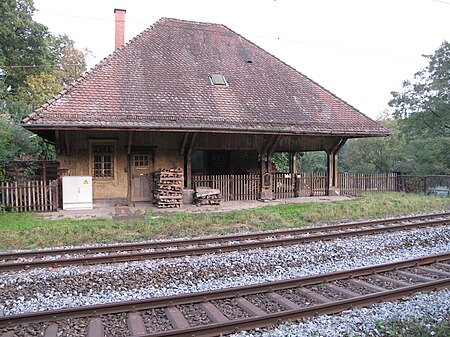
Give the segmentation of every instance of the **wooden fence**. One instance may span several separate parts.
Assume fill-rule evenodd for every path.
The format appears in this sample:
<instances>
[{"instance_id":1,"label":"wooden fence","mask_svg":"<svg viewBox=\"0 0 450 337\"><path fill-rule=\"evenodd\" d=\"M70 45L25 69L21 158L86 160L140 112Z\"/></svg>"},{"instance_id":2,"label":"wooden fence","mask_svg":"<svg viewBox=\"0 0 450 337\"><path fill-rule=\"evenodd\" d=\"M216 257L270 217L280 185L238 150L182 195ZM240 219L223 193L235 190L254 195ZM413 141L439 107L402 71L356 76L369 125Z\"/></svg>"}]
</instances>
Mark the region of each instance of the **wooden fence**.
<instances>
[{"instance_id":1,"label":"wooden fence","mask_svg":"<svg viewBox=\"0 0 450 337\"><path fill-rule=\"evenodd\" d=\"M298 186L297 192L297 196L303 197L314 196L323 196L327 195L328 187L327 182L328 184L328 175L325 173L301 173L297 174Z\"/></svg>"},{"instance_id":2,"label":"wooden fence","mask_svg":"<svg viewBox=\"0 0 450 337\"><path fill-rule=\"evenodd\" d=\"M59 203L59 185L58 180L48 181L26 181L0 182L0 209L20 212L27 211L57 211ZM385 192L398 191L412 193L424 193L426 177L410 176L402 176L394 174L376 174L372 175L364 174L339 173L339 188L341 195L356 195L366 192ZM258 173L249 175L194 175L192 179L192 187L207 187L221 190L222 201L245 200L258 200L261 190L261 177ZM274 173L273 178L273 193L275 198L280 199L285 198L315 196L323 196L327 194L328 175L324 173L301 173L296 175L288 173Z\"/></svg>"},{"instance_id":3,"label":"wooden fence","mask_svg":"<svg viewBox=\"0 0 450 337\"><path fill-rule=\"evenodd\" d=\"M295 196L296 178L294 174L284 173L274 173L273 176L273 190L274 198L279 199L287 198L291 198Z\"/></svg>"},{"instance_id":4,"label":"wooden fence","mask_svg":"<svg viewBox=\"0 0 450 337\"><path fill-rule=\"evenodd\" d=\"M0 182L0 208L17 212L32 211L58 211L59 189L58 180L49 181L49 182L41 181L24 181Z\"/></svg>"},{"instance_id":5,"label":"wooden fence","mask_svg":"<svg viewBox=\"0 0 450 337\"><path fill-rule=\"evenodd\" d=\"M426 183L427 177L419 176L404 176L398 175L396 181L396 187L395 191L410 193L425 193L426 187Z\"/></svg>"},{"instance_id":6,"label":"wooden fence","mask_svg":"<svg viewBox=\"0 0 450 337\"><path fill-rule=\"evenodd\" d=\"M256 174L251 175L194 175L192 178L192 185L194 189L197 187L206 187L221 190L222 201L245 200L258 200L261 188L261 176Z\"/></svg>"},{"instance_id":7,"label":"wooden fence","mask_svg":"<svg viewBox=\"0 0 450 337\"><path fill-rule=\"evenodd\" d=\"M397 174L363 174L343 173L339 173L338 187L341 195L355 195L360 194L365 192L378 193L386 192L397 191Z\"/></svg>"},{"instance_id":8,"label":"wooden fence","mask_svg":"<svg viewBox=\"0 0 450 337\"><path fill-rule=\"evenodd\" d=\"M410 176L402 176L395 174L365 174L339 173L338 187L341 195L359 195L362 193L376 193L391 192L395 191L413 193L424 193L424 177ZM261 184L261 176L257 174L251 175L194 175L192 182L193 188L200 187L207 187L221 190L223 201L238 200L257 200L259 196ZM296 197L323 196L327 195L328 189L328 175L325 173L301 173L297 174L285 173L275 173L273 176L273 192L274 198L279 199Z\"/></svg>"},{"instance_id":9,"label":"wooden fence","mask_svg":"<svg viewBox=\"0 0 450 337\"><path fill-rule=\"evenodd\" d=\"M302 173L298 174L280 173L275 173L273 176L273 192L276 199L297 197L320 196L326 195L327 191L327 173Z\"/></svg>"}]
</instances>

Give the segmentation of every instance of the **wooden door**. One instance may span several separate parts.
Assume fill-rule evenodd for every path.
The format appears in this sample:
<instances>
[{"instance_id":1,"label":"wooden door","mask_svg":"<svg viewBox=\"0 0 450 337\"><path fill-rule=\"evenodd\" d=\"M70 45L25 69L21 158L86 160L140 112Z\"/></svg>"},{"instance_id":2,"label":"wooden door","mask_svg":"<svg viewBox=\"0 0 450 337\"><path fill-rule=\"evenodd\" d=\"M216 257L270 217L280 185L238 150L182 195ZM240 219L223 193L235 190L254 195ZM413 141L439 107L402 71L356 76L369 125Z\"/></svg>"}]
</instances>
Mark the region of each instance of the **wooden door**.
<instances>
[{"instance_id":1,"label":"wooden door","mask_svg":"<svg viewBox=\"0 0 450 337\"><path fill-rule=\"evenodd\" d=\"M131 201L153 201L153 195L152 191L153 187L152 170L153 172L153 162L150 154L131 154Z\"/></svg>"}]
</instances>

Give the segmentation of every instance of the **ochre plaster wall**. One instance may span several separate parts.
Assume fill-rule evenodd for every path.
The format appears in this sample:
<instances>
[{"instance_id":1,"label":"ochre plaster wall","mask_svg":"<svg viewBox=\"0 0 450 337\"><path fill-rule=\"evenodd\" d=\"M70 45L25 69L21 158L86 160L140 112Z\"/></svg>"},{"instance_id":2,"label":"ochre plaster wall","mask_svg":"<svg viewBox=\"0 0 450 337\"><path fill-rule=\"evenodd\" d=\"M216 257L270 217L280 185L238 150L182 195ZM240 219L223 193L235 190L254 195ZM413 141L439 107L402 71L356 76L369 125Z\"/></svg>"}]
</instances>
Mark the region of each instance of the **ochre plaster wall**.
<instances>
[{"instance_id":1,"label":"ochre plaster wall","mask_svg":"<svg viewBox=\"0 0 450 337\"><path fill-rule=\"evenodd\" d=\"M71 131L67 133L67 143L69 151L65 150L66 146L65 143L57 159L60 163L60 168L67 171L66 175L77 176L92 175L92 167L90 149L90 142L98 140L109 140L114 141L115 146L114 163L114 179L93 179L93 195L94 199L104 199L127 198L129 193L128 174L128 158L127 151L129 136L128 132L105 132ZM183 157L179 151L179 145L182 141L182 134L169 135L160 133L142 133L134 133L132 137L132 147L155 147L154 154L154 170L162 168L179 167L183 167Z\"/></svg>"}]
</instances>

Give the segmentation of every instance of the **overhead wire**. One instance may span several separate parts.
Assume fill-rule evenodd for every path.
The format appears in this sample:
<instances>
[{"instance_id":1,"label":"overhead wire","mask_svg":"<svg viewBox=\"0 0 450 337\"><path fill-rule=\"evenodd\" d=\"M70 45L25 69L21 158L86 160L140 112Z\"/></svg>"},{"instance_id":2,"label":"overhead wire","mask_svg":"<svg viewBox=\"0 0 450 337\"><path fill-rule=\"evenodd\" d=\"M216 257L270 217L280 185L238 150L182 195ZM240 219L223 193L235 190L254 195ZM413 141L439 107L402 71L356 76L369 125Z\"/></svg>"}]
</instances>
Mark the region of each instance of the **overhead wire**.
<instances>
[{"instance_id":1,"label":"overhead wire","mask_svg":"<svg viewBox=\"0 0 450 337\"><path fill-rule=\"evenodd\" d=\"M246 36L255 38L269 40L314 46L346 51L362 53L376 55L385 57L407 59L413 59L415 58L399 55L395 55L383 53L375 51L346 47L339 46L335 45L324 44L284 38L264 36L250 34ZM72 18L92 20L100 21L111 21L114 19L108 18L96 17L73 15L62 14L56 13L50 13L40 12L40 14L53 16L68 17ZM62 65L0 65L0 68L30 68L47 67L70 66L77 66L80 64L66 64ZM138 21L126 21L132 24L148 24L148 22ZM432 1L448 5L450 5L450 3L440 0L430 0ZM200 28L194 28L192 29L205 30Z\"/></svg>"},{"instance_id":2,"label":"overhead wire","mask_svg":"<svg viewBox=\"0 0 450 337\"><path fill-rule=\"evenodd\" d=\"M0 69L3 68L36 68L55 67L60 67L75 66L79 66L83 64L78 63L74 63L72 64L63 64L47 65L41 64L43 65L0 65Z\"/></svg>"},{"instance_id":3,"label":"overhead wire","mask_svg":"<svg viewBox=\"0 0 450 337\"><path fill-rule=\"evenodd\" d=\"M447 2L440 0L432 0L432 1L444 4L449 5L450 5L450 3L448 2Z\"/></svg>"}]
</instances>

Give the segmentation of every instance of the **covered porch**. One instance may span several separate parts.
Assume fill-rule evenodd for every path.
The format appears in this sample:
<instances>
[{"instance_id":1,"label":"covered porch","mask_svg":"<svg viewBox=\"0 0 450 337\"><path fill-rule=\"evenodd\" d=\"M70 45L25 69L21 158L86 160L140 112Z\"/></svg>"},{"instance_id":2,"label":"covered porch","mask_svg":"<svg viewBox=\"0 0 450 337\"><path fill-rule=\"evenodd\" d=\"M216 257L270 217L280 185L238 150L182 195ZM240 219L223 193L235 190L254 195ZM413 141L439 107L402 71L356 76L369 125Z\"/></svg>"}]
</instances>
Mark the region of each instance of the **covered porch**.
<instances>
[{"instance_id":1,"label":"covered porch","mask_svg":"<svg viewBox=\"0 0 450 337\"><path fill-rule=\"evenodd\" d=\"M191 133L187 132L184 136L180 152L184 157L185 185L186 190L194 190L199 187L207 187L220 190L224 201L268 199L277 199L308 196L339 195L338 153L349 137L342 136L300 135L276 134L245 134ZM327 156L327 162L328 172L323 174L300 173L296 166L297 152L324 151ZM272 157L275 152L285 152L289 154L289 172L277 172L272 162Z\"/></svg>"}]
</instances>

